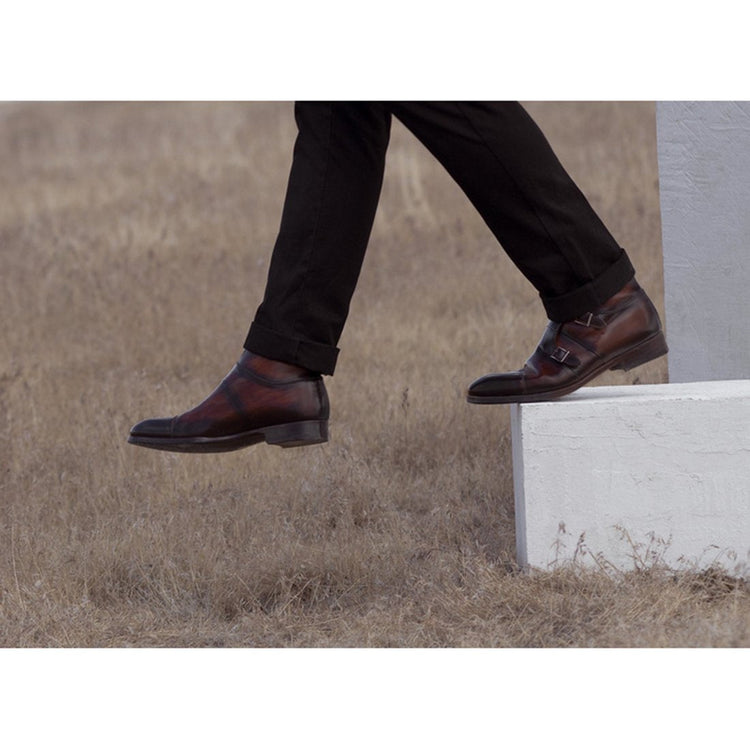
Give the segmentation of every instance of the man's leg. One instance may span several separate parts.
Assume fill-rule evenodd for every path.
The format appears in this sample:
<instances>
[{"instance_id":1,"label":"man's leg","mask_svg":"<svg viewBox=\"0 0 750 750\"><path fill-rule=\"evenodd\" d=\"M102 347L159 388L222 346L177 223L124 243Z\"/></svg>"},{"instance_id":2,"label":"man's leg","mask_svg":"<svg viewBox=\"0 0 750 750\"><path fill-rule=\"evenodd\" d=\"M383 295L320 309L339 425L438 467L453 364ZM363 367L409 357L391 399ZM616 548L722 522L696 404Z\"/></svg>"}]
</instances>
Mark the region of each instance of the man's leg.
<instances>
[{"instance_id":1,"label":"man's leg","mask_svg":"<svg viewBox=\"0 0 750 750\"><path fill-rule=\"evenodd\" d=\"M517 102L439 102L435 103L392 103L392 112L425 144L463 189L517 266L539 291L550 321L534 354L520 371L487 375L471 384L467 396L471 403L499 403L543 400L568 394L607 369L629 369L668 352L656 309L634 279L634 270L624 250L620 248L558 160L539 128Z\"/></svg>"},{"instance_id":2,"label":"man's leg","mask_svg":"<svg viewBox=\"0 0 750 750\"><path fill-rule=\"evenodd\" d=\"M359 275L379 197L390 130L390 113L377 103L310 103L297 103L295 113L299 129L279 234L272 257L265 297L250 328L240 360L219 385L201 404L177 417L145 420L132 427L129 443L162 450L189 452L224 452L261 442L288 447L326 442L329 411L328 399L320 373L333 373L338 352L336 346L348 312L350 300Z\"/></svg>"}]
</instances>

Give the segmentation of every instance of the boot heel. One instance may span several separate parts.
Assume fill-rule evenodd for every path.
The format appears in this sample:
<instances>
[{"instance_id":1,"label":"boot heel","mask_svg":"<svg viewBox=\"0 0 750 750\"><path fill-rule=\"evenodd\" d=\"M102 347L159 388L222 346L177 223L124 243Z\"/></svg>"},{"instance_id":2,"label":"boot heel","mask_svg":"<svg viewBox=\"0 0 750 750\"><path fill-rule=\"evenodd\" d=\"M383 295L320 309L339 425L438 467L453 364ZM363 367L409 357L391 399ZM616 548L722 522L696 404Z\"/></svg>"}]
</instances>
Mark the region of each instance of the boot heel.
<instances>
[{"instance_id":1,"label":"boot heel","mask_svg":"<svg viewBox=\"0 0 750 750\"><path fill-rule=\"evenodd\" d=\"M609 369L614 370L623 370L627 371L668 353L668 347L663 332L659 333L625 355L614 365Z\"/></svg>"},{"instance_id":2,"label":"boot heel","mask_svg":"<svg viewBox=\"0 0 750 750\"><path fill-rule=\"evenodd\" d=\"M291 423L269 427L264 430L264 438L266 443L272 445L278 445L284 448L295 447L328 442L328 422L324 420Z\"/></svg>"}]
</instances>

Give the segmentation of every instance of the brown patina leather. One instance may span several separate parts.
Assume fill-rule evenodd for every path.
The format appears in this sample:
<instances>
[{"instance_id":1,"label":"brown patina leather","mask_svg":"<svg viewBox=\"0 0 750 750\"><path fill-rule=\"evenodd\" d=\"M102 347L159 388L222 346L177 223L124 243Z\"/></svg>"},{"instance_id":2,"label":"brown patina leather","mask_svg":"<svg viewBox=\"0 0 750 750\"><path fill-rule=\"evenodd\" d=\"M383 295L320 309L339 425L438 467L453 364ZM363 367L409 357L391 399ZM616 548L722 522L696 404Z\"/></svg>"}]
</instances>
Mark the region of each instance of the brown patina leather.
<instances>
[{"instance_id":1,"label":"brown patina leather","mask_svg":"<svg viewBox=\"0 0 750 750\"><path fill-rule=\"evenodd\" d=\"M234 450L263 441L287 447L326 442L329 402L321 376L294 365L272 360L244 351L241 358L213 392L196 407L176 417L145 420L132 427L129 443L151 448L185 452L213 452Z\"/></svg>"},{"instance_id":2,"label":"brown patina leather","mask_svg":"<svg viewBox=\"0 0 750 750\"><path fill-rule=\"evenodd\" d=\"M542 401L570 393L608 369L630 369L667 353L667 346L658 314L652 302L637 282L633 279L599 308L574 320L561 323L549 322L536 350L521 370L487 375L469 385L467 400L471 403L504 403Z\"/></svg>"}]
</instances>

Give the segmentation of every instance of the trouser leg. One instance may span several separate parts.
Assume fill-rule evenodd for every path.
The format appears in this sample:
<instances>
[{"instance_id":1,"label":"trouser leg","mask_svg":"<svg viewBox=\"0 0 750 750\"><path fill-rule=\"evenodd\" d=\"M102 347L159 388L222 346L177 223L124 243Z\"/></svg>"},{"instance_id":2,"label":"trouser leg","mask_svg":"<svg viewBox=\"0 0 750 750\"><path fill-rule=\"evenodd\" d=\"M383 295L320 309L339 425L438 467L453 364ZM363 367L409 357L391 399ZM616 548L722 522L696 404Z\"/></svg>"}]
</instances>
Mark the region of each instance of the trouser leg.
<instances>
[{"instance_id":1,"label":"trouser leg","mask_svg":"<svg viewBox=\"0 0 750 750\"><path fill-rule=\"evenodd\" d=\"M511 102L400 102L390 104L389 108L437 158L461 187L513 261L539 292L549 318L560 322L574 318L600 305L626 284L635 275L631 263L560 163L543 134L520 104Z\"/></svg>"},{"instance_id":2,"label":"trouser leg","mask_svg":"<svg viewBox=\"0 0 750 750\"><path fill-rule=\"evenodd\" d=\"M324 102L304 102L294 105L298 131L279 234L273 251L265 294L245 341L245 348L258 354L298 365L326 374L333 373L338 352L336 346L345 322L368 242L382 184L385 158L390 132L391 115L381 103Z\"/></svg>"}]
</instances>

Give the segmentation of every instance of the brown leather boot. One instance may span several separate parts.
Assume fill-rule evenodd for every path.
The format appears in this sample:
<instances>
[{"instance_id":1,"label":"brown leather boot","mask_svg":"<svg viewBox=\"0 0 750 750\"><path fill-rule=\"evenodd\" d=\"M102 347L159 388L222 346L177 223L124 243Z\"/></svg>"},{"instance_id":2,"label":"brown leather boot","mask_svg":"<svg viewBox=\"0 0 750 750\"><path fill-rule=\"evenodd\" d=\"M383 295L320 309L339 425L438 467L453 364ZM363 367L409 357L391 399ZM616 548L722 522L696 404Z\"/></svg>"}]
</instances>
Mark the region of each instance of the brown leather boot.
<instances>
[{"instance_id":1,"label":"brown leather boot","mask_svg":"<svg viewBox=\"0 0 750 750\"><path fill-rule=\"evenodd\" d=\"M128 443L161 450L184 452L219 452L232 451L264 441L269 444L291 447L327 442L328 434L329 401L321 376L297 366L273 360L245 351L239 361L211 394L195 408L173 418L148 419L137 424L131 430Z\"/></svg>"},{"instance_id":2,"label":"brown leather boot","mask_svg":"<svg viewBox=\"0 0 750 750\"><path fill-rule=\"evenodd\" d=\"M502 403L543 401L569 394L608 369L628 370L668 353L668 349L658 314L651 301L637 282L633 279L599 308L574 320L563 323L549 322L536 350L520 371L486 375L469 385L467 400L471 403Z\"/></svg>"}]
</instances>

